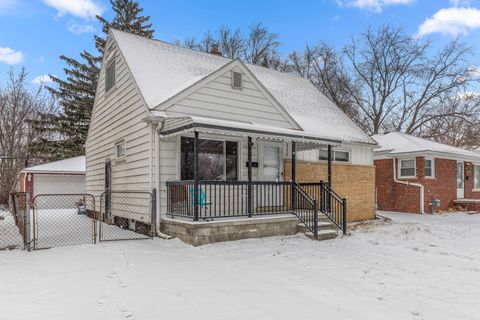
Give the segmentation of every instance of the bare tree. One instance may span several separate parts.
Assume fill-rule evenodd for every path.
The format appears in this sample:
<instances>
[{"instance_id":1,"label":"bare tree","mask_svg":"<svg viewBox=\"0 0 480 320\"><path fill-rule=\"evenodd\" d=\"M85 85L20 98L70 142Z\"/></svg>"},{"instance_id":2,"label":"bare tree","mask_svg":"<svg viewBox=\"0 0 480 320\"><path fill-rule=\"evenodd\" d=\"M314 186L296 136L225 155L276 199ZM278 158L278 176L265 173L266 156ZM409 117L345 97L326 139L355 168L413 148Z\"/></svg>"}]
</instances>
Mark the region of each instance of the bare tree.
<instances>
[{"instance_id":1,"label":"bare tree","mask_svg":"<svg viewBox=\"0 0 480 320\"><path fill-rule=\"evenodd\" d=\"M420 133L424 137L432 139L436 141L458 147L476 150L480 150L480 95L477 93L471 93L467 92L453 96L447 96L443 99L440 107L445 109L444 112L448 113L450 109L454 115L442 117L438 117L428 122L425 127Z\"/></svg>"},{"instance_id":2,"label":"bare tree","mask_svg":"<svg viewBox=\"0 0 480 320\"><path fill-rule=\"evenodd\" d=\"M271 64L276 64L280 59L277 57L279 56L278 51L280 44L278 40L278 34L272 33L264 26L260 23L255 23L250 26L250 31L246 41L246 48L244 58L245 61L250 63L267 67Z\"/></svg>"},{"instance_id":3,"label":"bare tree","mask_svg":"<svg viewBox=\"0 0 480 320\"><path fill-rule=\"evenodd\" d=\"M334 48L326 43L322 42L315 46L306 45L302 53L295 51L289 54L287 64L286 70L308 79L323 93L346 113L353 118L358 118L358 113L345 87L350 85L352 88L350 77L346 71L344 64L339 55Z\"/></svg>"},{"instance_id":4,"label":"bare tree","mask_svg":"<svg viewBox=\"0 0 480 320\"><path fill-rule=\"evenodd\" d=\"M351 82L344 87L361 114L360 120L365 121L364 126L372 133L378 133L384 130L394 130L415 133L419 131L429 122L442 117L459 115L463 114L461 110L438 108L444 96L454 95L464 90L473 80L468 62L471 53L470 48L457 40L453 41L437 53L432 55L431 51L433 47L431 42L416 39L404 34L403 29L384 26L376 30L370 29L357 40L352 40L351 44L345 47L342 53L350 68Z\"/></svg>"},{"instance_id":5,"label":"bare tree","mask_svg":"<svg viewBox=\"0 0 480 320\"><path fill-rule=\"evenodd\" d=\"M245 38L244 40L241 34L240 29L233 31L229 28L225 26L221 26L218 31L218 37L219 45L224 56L233 59L241 59L245 51Z\"/></svg>"},{"instance_id":6,"label":"bare tree","mask_svg":"<svg viewBox=\"0 0 480 320\"><path fill-rule=\"evenodd\" d=\"M29 161L33 160L28 153L29 145L37 136L36 132L32 129L32 125L28 120L33 118L41 112L52 111L54 107L54 102L50 95L43 86L36 90L31 89L26 86L26 72L23 68L19 73L15 74L11 69L5 84L0 84L0 203L6 203L8 199L8 195L14 185L18 172L24 167L29 165Z\"/></svg>"}]
</instances>

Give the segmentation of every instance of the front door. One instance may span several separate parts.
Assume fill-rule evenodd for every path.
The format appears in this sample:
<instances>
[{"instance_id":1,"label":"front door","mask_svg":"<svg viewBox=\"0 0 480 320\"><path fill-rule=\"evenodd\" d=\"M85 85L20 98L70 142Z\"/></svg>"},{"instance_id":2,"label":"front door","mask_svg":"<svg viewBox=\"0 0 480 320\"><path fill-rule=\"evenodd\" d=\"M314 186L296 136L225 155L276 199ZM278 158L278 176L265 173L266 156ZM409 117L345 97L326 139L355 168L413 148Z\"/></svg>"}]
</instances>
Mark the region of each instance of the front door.
<instances>
[{"instance_id":1,"label":"front door","mask_svg":"<svg viewBox=\"0 0 480 320\"><path fill-rule=\"evenodd\" d=\"M264 181L280 181L282 176L282 161L283 149L281 143L265 142L260 143L259 157L260 161L259 166L259 178Z\"/></svg>"},{"instance_id":2,"label":"front door","mask_svg":"<svg viewBox=\"0 0 480 320\"><path fill-rule=\"evenodd\" d=\"M464 188L464 163L462 162L457 162L457 198L460 199L464 198L465 197Z\"/></svg>"}]
</instances>

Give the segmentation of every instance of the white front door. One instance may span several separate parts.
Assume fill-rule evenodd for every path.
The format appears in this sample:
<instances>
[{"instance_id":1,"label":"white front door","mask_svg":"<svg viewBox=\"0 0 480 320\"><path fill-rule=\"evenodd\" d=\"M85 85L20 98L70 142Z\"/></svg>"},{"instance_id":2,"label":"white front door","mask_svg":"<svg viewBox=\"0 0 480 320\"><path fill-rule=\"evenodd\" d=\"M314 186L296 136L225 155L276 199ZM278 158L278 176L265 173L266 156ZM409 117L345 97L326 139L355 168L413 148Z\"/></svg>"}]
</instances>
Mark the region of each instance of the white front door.
<instances>
[{"instance_id":1,"label":"white front door","mask_svg":"<svg viewBox=\"0 0 480 320\"><path fill-rule=\"evenodd\" d=\"M465 197L464 188L464 163L462 162L457 162L457 198L460 199L464 198Z\"/></svg>"},{"instance_id":2,"label":"white front door","mask_svg":"<svg viewBox=\"0 0 480 320\"><path fill-rule=\"evenodd\" d=\"M261 142L259 145L259 178L263 181L280 181L282 176L282 163L283 147L281 143L265 142Z\"/></svg>"}]
</instances>

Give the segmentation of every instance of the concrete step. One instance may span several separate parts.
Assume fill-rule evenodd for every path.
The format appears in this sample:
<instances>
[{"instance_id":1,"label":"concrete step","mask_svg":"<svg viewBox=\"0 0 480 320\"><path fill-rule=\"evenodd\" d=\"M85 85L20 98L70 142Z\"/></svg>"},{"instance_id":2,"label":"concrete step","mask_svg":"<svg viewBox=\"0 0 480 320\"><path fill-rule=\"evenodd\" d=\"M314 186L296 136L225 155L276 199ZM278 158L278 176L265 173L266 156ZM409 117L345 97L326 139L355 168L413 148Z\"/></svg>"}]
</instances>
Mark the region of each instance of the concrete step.
<instances>
[{"instance_id":1,"label":"concrete step","mask_svg":"<svg viewBox=\"0 0 480 320\"><path fill-rule=\"evenodd\" d=\"M319 231L322 230L338 230L337 226L330 222L324 221L318 222ZM298 232L300 232L304 233L309 231L307 227L302 223L299 223L297 227L298 228Z\"/></svg>"},{"instance_id":2,"label":"concrete step","mask_svg":"<svg viewBox=\"0 0 480 320\"><path fill-rule=\"evenodd\" d=\"M318 235L318 241L327 240L335 239L338 235L337 231L331 230L319 230ZM314 239L314 237L313 233L309 231L305 233L306 236L312 239Z\"/></svg>"}]
</instances>

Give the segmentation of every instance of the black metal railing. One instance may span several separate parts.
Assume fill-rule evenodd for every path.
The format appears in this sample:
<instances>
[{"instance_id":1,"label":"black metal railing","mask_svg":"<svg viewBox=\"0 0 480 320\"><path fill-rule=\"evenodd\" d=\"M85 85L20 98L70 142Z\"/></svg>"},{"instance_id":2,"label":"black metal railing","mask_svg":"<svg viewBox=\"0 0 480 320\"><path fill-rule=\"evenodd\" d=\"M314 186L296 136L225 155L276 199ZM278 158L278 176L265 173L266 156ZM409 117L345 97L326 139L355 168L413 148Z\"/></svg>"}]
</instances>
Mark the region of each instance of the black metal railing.
<instances>
[{"instance_id":1,"label":"black metal railing","mask_svg":"<svg viewBox=\"0 0 480 320\"><path fill-rule=\"evenodd\" d=\"M200 219L206 220L215 218L236 217L248 217L260 215L294 213L314 233L314 203L317 211L322 213L346 234L346 199L340 197L326 184L322 182L312 183L293 183L289 181L254 181L250 183L246 181L199 181L197 185L191 180L184 181L173 181L167 182L167 214L173 217L188 217L196 221Z\"/></svg>"},{"instance_id":2,"label":"black metal railing","mask_svg":"<svg viewBox=\"0 0 480 320\"><path fill-rule=\"evenodd\" d=\"M291 182L285 182L256 181L249 184L248 181L199 181L197 189L197 197L195 197L195 185L194 181L176 181L172 182L167 182L167 211L170 216L177 216L190 217L195 220L225 217L235 217L287 213L291 212L289 205L291 188ZM197 210L195 210L195 202L197 205ZM249 198L249 187L251 196Z\"/></svg>"},{"instance_id":3,"label":"black metal railing","mask_svg":"<svg viewBox=\"0 0 480 320\"><path fill-rule=\"evenodd\" d=\"M299 183L303 190L319 203L319 211L324 215L340 229L345 235L347 232L347 200L338 195L327 183L321 181L318 183Z\"/></svg>"},{"instance_id":4,"label":"black metal railing","mask_svg":"<svg viewBox=\"0 0 480 320\"><path fill-rule=\"evenodd\" d=\"M318 238L318 209L317 200L313 199L299 184L294 184L293 191L293 212L299 219L313 234L316 240Z\"/></svg>"}]
</instances>

